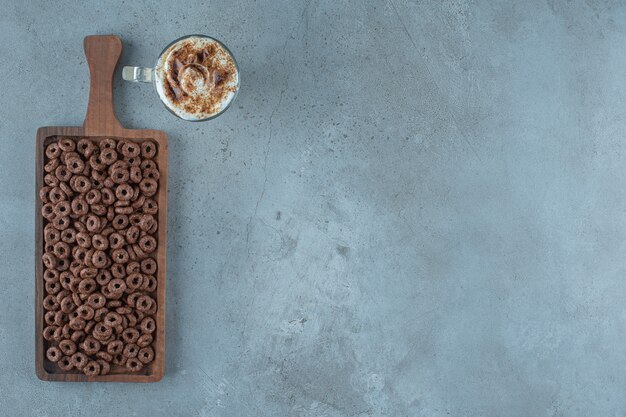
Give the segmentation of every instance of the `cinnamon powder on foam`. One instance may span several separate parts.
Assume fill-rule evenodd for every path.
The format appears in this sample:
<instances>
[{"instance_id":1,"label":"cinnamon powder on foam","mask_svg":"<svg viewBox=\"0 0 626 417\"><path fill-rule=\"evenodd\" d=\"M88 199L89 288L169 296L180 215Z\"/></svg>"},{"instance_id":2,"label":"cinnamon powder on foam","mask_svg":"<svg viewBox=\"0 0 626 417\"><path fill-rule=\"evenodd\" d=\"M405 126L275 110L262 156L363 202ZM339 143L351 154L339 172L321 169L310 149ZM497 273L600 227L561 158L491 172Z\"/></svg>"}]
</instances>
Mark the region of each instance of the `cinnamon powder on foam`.
<instances>
[{"instance_id":1,"label":"cinnamon powder on foam","mask_svg":"<svg viewBox=\"0 0 626 417\"><path fill-rule=\"evenodd\" d=\"M172 105L188 114L201 118L208 117L219 112L229 96L236 92L238 72L234 61L230 55L221 45L214 41L199 41L192 38L183 41L173 46L166 59L166 73L161 81L166 96ZM193 91L194 87L199 87L201 91Z\"/></svg>"}]
</instances>

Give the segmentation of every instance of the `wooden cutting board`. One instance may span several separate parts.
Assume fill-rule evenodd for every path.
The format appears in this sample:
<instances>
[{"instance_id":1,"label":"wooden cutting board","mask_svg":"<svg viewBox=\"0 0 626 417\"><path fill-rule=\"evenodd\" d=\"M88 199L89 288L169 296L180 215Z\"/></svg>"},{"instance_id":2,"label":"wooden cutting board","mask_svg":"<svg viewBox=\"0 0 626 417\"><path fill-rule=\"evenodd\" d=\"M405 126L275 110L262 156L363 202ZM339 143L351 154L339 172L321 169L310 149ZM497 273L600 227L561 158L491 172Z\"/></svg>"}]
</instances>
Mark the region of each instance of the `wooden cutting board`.
<instances>
[{"instance_id":1,"label":"wooden cutting board","mask_svg":"<svg viewBox=\"0 0 626 417\"><path fill-rule=\"evenodd\" d=\"M36 199L35 223L36 227L35 276L36 281L35 308L36 371L39 378L48 381L91 382L155 382L160 380L164 373L165 341L165 289L166 267L166 240L168 147L167 136L162 130L128 129L121 126L114 112L112 84L114 72L122 50L122 44L119 37L112 35L106 36L89 36L84 39L84 49L90 72L90 91L86 117L82 127L43 127L38 129L36 139ZM45 342L42 333L44 327L43 308L44 287L42 258L44 241L43 236L43 218L41 214L42 203L38 193L43 184L45 146L55 140L57 136L88 137L96 142L108 137L138 141L152 139L158 146L157 162L160 173L159 188L156 197L159 205L158 218L158 246L156 258L158 264L157 279L157 294L158 310L155 316L156 328L154 335L155 360L138 373L128 373L124 370L113 371L109 375L89 377L81 373L65 372L45 358Z\"/></svg>"}]
</instances>

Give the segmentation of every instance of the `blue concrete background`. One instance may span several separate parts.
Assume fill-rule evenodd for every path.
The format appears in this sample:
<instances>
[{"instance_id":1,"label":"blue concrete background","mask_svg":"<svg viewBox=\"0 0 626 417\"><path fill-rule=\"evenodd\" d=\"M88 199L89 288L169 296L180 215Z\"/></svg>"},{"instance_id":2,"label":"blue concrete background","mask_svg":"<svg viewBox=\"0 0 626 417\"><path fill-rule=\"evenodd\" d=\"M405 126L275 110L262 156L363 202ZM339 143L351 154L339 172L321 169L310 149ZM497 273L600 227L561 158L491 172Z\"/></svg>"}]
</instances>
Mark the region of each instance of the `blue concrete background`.
<instances>
[{"instance_id":1,"label":"blue concrete background","mask_svg":"<svg viewBox=\"0 0 626 417\"><path fill-rule=\"evenodd\" d=\"M451 1L239 0L224 2L85 1L0 1L0 74L2 82L0 177L0 415L15 416L505 416L626 416L626 9L621 1ZM44 383L34 372L33 285L35 132L40 125L81 125L88 97L88 71L81 46L84 35L118 33L125 44L120 64L150 65L168 42L187 33L206 33L226 42L241 66L242 90L233 108L216 120L196 125L169 115L149 85L123 84L118 70L115 87L117 114L125 127L162 129L170 135L167 368L163 382L148 385Z\"/></svg>"}]
</instances>

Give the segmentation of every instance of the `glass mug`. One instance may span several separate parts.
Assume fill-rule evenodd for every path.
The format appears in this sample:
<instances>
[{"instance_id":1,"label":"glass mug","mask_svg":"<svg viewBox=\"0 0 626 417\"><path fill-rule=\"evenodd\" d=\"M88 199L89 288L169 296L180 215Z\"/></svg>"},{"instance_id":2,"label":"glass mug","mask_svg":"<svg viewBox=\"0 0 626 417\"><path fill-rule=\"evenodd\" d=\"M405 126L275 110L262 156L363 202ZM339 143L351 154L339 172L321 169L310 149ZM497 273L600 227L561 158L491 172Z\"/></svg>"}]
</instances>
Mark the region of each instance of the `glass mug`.
<instances>
[{"instance_id":1,"label":"glass mug","mask_svg":"<svg viewBox=\"0 0 626 417\"><path fill-rule=\"evenodd\" d=\"M161 53L154 68L124 66L122 73L123 79L128 81L153 83L160 99L169 111L183 120L194 121L203 121L212 119L223 113L232 103L237 95L240 86L239 71L235 60L229 49L219 41L208 36L195 34L182 37L169 44Z\"/></svg>"}]
</instances>

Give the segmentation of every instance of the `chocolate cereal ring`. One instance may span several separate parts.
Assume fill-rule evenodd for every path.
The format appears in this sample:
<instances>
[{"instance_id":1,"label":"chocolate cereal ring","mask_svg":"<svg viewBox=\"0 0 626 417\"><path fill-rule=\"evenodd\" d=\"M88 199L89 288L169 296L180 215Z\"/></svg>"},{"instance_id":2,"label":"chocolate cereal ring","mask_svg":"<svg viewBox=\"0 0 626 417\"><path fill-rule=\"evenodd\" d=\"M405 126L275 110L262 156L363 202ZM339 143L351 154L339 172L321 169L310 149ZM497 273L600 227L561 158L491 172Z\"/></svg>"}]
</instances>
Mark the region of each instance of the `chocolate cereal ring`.
<instances>
[{"instance_id":1,"label":"chocolate cereal ring","mask_svg":"<svg viewBox=\"0 0 626 417\"><path fill-rule=\"evenodd\" d=\"M125 162L127 162L129 166L129 168L132 167L139 167L139 166L141 162L141 158L137 157L131 157L125 159Z\"/></svg>"},{"instance_id":2,"label":"chocolate cereal ring","mask_svg":"<svg viewBox=\"0 0 626 417\"><path fill-rule=\"evenodd\" d=\"M76 157L78 158L73 158L69 160L66 162L68 171L73 174L80 174L84 171L85 167L85 164L80 158Z\"/></svg>"},{"instance_id":3,"label":"chocolate cereal ring","mask_svg":"<svg viewBox=\"0 0 626 417\"><path fill-rule=\"evenodd\" d=\"M150 317L145 317L141 322L140 327L142 332L145 333L153 333L155 329L156 328L154 319Z\"/></svg>"},{"instance_id":4,"label":"chocolate cereal ring","mask_svg":"<svg viewBox=\"0 0 626 417\"><path fill-rule=\"evenodd\" d=\"M77 349L76 343L70 339L64 339L66 340L62 340L59 344L59 348L64 355L69 356L73 355L76 351Z\"/></svg>"},{"instance_id":5,"label":"chocolate cereal ring","mask_svg":"<svg viewBox=\"0 0 626 417\"><path fill-rule=\"evenodd\" d=\"M92 236L91 240L92 246L98 251L102 251L100 252L107 250L109 245L109 240L104 236L100 234L96 234ZM94 261L92 258L92 262L96 263Z\"/></svg>"},{"instance_id":6,"label":"chocolate cereal ring","mask_svg":"<svg viewBox=\"0 0 626 417\"><path fill-rule=\"evenodd\" d=\"M70 186L65 182L59 182L59 184L58 186L67 197L70 198L74 195L74 192Z\"/></svg>"},{"instance_id":7,"label":"chocolate cereal ring","mask_svg":"<svg viewBox=\"0 0 626 417\"><path fill-rule=\"evenodd\" d=\"M73 292L72 294L72 298L74 302L74 303L77 307L78 308L83 305L84 305L84 303L80 296L80 295L82 295L77 292Z\"/></svg>"},{"instance_id":8,"label":"chocolate cereal ring","mask_svg":"<svg viewBox=\"0 0 626 417\"><path fill-rule=\"evenodd\" d=\"M94 279L83 279L80 283L78 289L80 293L85 294L89 294L93 293L96 289L97 287L96 283Z\"/></svg>"},{"instance_id":9,"label":"chocolate cereal ring","mask_svg":"<svg viewBox=\"0 0 626 417\"><path fill-rule=\"evenodd\" d=\"M99 341L98 341L93 337L88 335L80 345L81 350L88 355L94 355L99 351L101 346Z\"/></svg>"},{"instance_id":10,"label":"chocolate cereal ring","mask_svg":"<svg viewBox=\"0 0 626 417\"><path fill-rule=\"evenodd\" d=\"M52 311L46 311L44 315L44 320L46 324L46 325L50 326L55 324L55 320L56 312Z\"/></svg>"},{"instance_id":11,"label":"chocolate cereal ring","mask_svg":"<svg viewBox=\"0 0 626 417\"><path fill-rule=\"evenodd\" d=\"M63 200L58 202L54 205L54 212L57 217L66 216L70 214L70 209L71 211L70 203L67 201Z\"/></svg>"},{"instance_id":12,"label":"chocolate cereal ring","mask_svg":"<svg viewBox=\"0 0 626 417\"><path fill-rule=\"evenodd\" d=\"M88 358L84 353L80 352L76 352L70 357L70 361L73 366L77 369L82 370L85 365L87 364L88 360Z\"/></svg>"},{"instance_id":13,"label":"chocolate cereal ring","mask_svg":"<svg viewBox=\"0 0 626 417\"><path fill-rule=\"evenodd\" d=\"M129 258L128 253L125 249L121 248L120 249L116 249L111 252L111 257L113 261L113 262L118 263L123 263L121 264L128 262Z\"/></svg>"},{"instance_id":14,"label":"chocolate cereal ring","mask_svg":"<svg viewBox=\"0 0 626 417\"><path fill-rule=\"evenodd\" d=\"M110 342L107 346L107 353L108 353L114 356L122 353L124 346L123 342L118 340L114 340L116 341Z\"/></svg>"},{"instance_id":15,"label":"chocolate cereal ring","mask_svg":"<svg viewBox=\"0 0 626 417\"><path fill-rule=\"evenodd\" d=\"M67 196L63 191L58 185L58 182L49 192L48 196L50 201L54 206L58 202L67 200Z\"/></svg>"},{"instance_id":16,"label":"chocolate cereal ring","mask_svg":"<svg viewBox=\"0 0 626 417\"><path fill-rule=\"evenodd\" d=\"M140 165L140 167L142 171L146 169L157 169L157 166L155 162L151 160L147 159L148 160L143 160Z\"/></svg>"},{"instance_id":17,"label":"chocolate cereal ring","mask_svg":"<svg viewBox=\"0 0 626 417\"><path fill-rule=\"evenodd\" d=\"M66 271L69 267L69 265L70 263L68 259L60 259L62 258L58 259L57 258L56 269L61 272Z\"/></svg>"},{"instance_id":18,"label":"chocolate cereal ring","mask_svg":"<svg viewBox=\"0 0 626 417\"><path fill-rule=\"evenodd\" d=\"M108 290L113 294L122 293L127 289L126 284L124 280L119 279L115 278L117 279L112 279L107 285Z\"/></svg>"},{"instance_id":19,"label":"chocolate cereal ring","mask_svg":"<svg viewBox=\"0 0 626 417\"><path fill-rule=\"evenodd\" d=\"M73 152L76 148L76 144L73 139L67 138L60 138L58 142L58 146L62 152Z\"/></svg>"},{"instance_id":20,"label":"chocolate cereal ring","mask_svg":"<svg viewBox=\"0 0 626 417\"><path fill-rule=\"evenodd\" d=\"M105 205L101 204L95 204L91 206L91 211L94 215L99 216L105 216L107 212L107 208ZM104 223L105 219L102 219L103 224L101 225L104 226L105 222Z\"/></svg>"},{"instance_id":21,"label":"chocolate cereal ring","mask_svg":"<svg viewBox=\"0 0 626 417\"><path fill-rule=\"evenodd\" d=\"M157 182L153 179L147 178L143 178L139 185L141 192L147 197L153 196L157 191L158 186Z\"/></svg>"},{"instance_id":22,"label":"chocolate cereal ring","mask_svg":"<svg viewBox=\"0 0 626 417\"><path fill-rule=\"evenodd\" d=\"M82 175L81 175L74 177L76 178L73 189L77 192L82 193L86 193L90 190L92 185L90 180L86 177Z\"/></svg>"},{"instance_id":23,"label":"chocolate cereal ring","mask_svg":"<svg viewBox=\"0 0 626 417\"><path fill-rule=\"evenodd\" d=\"M44 218L49 221L53 220L56 215L55 214L54 205L51 203L47 203L42 206L41 213Z\"/></svg>"},{"instance_id":24,"label":"chocolate cereal ring","mask_svg":"<svg viewBox=\"0 0 626 417\"><path fill-rule=\"evenodd\" d=\"M141 169L137 166L131 166L129 170L129 178L131 182L139 184L142 179L142 173Z\"/></svg>"},{"instance_id":25,"label":"chocolate cereal ring","mask_svg":"<svg viewBox=\"0 0 626 417\"><path fill-rule=\"evenodd\" d=\"M63 356L61 351L58 347L54 346L48 348L46 352L46 356L49 361L54 363L58 362L61 358Z\"/></svg>"},{"instance_id":26,"label":"chocolate cereal ring","mask_svg":"<svg viewBox=\"0 0 626 417\"><path fill-rule=\"evenodd\" d=\"M43 277L44 281L49 282L58 282L59 280L59 272L53 269L46 269L44 272Z\"/></svg>"},{"instance_id":27,"label":"chocolate cereal ring","mask_svg":"<svg viewBox=\"0 0 626 417\"><path fill-rule=\"evenodd\" d=\"M127 369L131 371L132 372L136 372L140 371L143 367L143 363L141 362L136 358L128 358L125 364Z\"/></svg>"},{"instance_id":28,"label":"chocolate cereal ring","mask_svg":"<svg viewBox=\"0 0 626 417\"><path fill-rule=\"evenodd\" d=\"M106 340L112 335L113 331L112 327L107 325L104 323L100 322L94 326L93 335L96 339L101 340Z\"/></svg>"},{"instance_id":29,"label":"chocolate cereal ring","mask_svg":"<svg viewBox=\"0 0 626 417\"><path fill-rule=\"evenodd\" d=\"M100 203L102 196L100 190L92 188L92 189L88 191L85 197L85 199L89 205L97 204Z\"/></svg>"},{"instance_id":30,"label":"chocolate cereal ring","mask_svg":"<svg viewBox=\"0 0 626 417\"><path fill-rule=\"evenodd\" d=\"M90 267L86 267L82 269L80 273L80 277L84 280L94 279L97 275L98 273L98 269L96 268ZM89 254L89 252L88 251L86 257L87 258Z\"/></svg>"},{"instance_id":31,"label":"chocolate cereal ring","mask_svg":"<svg viewBox=\"0 0 626 417\"><path fill-rule=\"evenodd\" d=\"M125 201L129 201L132 197L134 192L133 187L126 183L124 183L117 186L115 194L118 200Z\"/></svg>"},{"instance_id":32,"label":"chocolate cereal ring","mask_svg":"<svg viewBox=\"0 0 626 417\"><path fill-rule=\"evenodd\" d=\"M87 228L88 231L92 232L96 232L100 230L101 226L101 222L100 218L95 215L88 215L85 224Z\"/></svg>"},{"instance_id":33,"label":"chocolate cereal ring","mask_svg":"<svg viewBox=\"0 0 626 417\"><path fill-rule=\"evenodd\" d=\"M141 147L135 143L131 142L125 142L122 146L122 155L126 158L135 158L139 156L141 152Z\"/></svg>"},{"instance_id":34,"label":"chocolate cereal ring","mask_svg":"<svg viewBox=\"0 0 626 417\"><path fill-rule=\"evenodd\" d=\"M139 331L134 328L126 328L122 333L122 339L123 339L125 343L130 344L134 343L139 339L140 335Z\"/></svg>"},{"instance_id":35,"label":"chocolate cereal ring","mask_svg":"<svg viewBox=\"0 0 626 417\"><path fill-rule=\"evenodd\" d=\"M126 270L127 274L133 274L131 273L141 272L141 268L139 263L137 262L129 262L126 266Z\"/></svg>"},{"instance_id":36,"label":"chocolate cereal ring","mask_svg":"<svg viewBox=\"0 0 626 417\"><path fill-rule=\"evenodd\" d=\"M62 370L67 372L73 369L73 365L69 356L64 356L57 362L57 366Z\"/></svg>"},{"instance_id":37,"label":"chocolate cereal ring","mask_svg":"<svg viewBox=\"0 0 626 417\"><path fill-rule=\"evenodd\" d=\"M101 191L102 196L101 198L101 202L106 205L110 205L114 203L116 201L115 194L110 188L103 188Z\"/></svg>"},{"instance_id":38,"label":"chocolate cereal ring","mask_svg":"<svg viewBox=\"0 0 626 417\"><path fill-rule=\"evenodd\" d=\"M76 309L78 316L85 320L91 320L94 316L94 308L90 306L85 304L80 306Z\"/></svg>"},{"instance_id":39,"label":"chocolate cereal ring","mask_svg":"<svg viewBox=\"0 0 626 417\"><path fill-rule=\"evenodd\" d=\"M150 214L143 214L140 218L140 220L138 226L142 231L147 231L151 229L156 221L154 217Z\"/></svg>"},{"instance_id":40,"label":"chocolate cereal ring","mask_svg":"<svg viewBox=\"0 0 626 417\"><path fill-rule=\"evenodd\" d=\"M114 139L110 138L106 138L102 140L101 140L99 144L99 146L101 150L106 149L115 149L116 147L116 142Z\"/></svg>"},{"instance_id":41,"label":"chocolate cereal ring","mask_svg":"<svg viewBox=\"0 0 626 417\"><path fill-rule=\"evenodd\" d=\"M134 252L137 260L138 259L140 260L145 258L146 257L146 253L141 248L138 244L134 244L133 246L132 244L132 252Z\"/></svg>"},{"instance_id":42,"label":"chocolate cereal ring","mask_svg":"<svg viewBox=\"0 0 626 417\"><path fill-rule=\"evenodd\" d=\"M136 290L137 289L142 286L143 280L143 276L139 273L133 273L129 275L128 275L125 280L127 288L132 291Z\"/></svg>"},{"instance_id":43,"label":"chocolate cereal ring","mask_svg":"<svg viewBox=\"0 0 626 417\"><path fill-rule=\"evenodd\" d=\"M45 253L42 257L42 261L44 265L47 269L52 269L56 268L57 264L57 259L53 254L49 253Z\"/></svg>"},{"instance_id":44,"label":"chocolate cereal ring","mask_svg":"<svg viewBox=\"0 0 626 417\"><path fill-rule=\"evenodd\" d=\"M154 302L152 298L146 295L143 295L136 300L135 307L138 311L143 312L145 312L149 310L152 306L153 302Z\"/></svg>"},{"instance_id":45,"label":"chocolate cereal ring","mask_svg":"<svg viewBox=\"0 0 626 417\"><path fill-rule=\"evenodd\" d=\"M111 362L113 358L113 356L107 352L102 350L97 353L96 352L96 357L106 362Z\"/></svg>"},{"instance_id":46,"label":"chocolate cereal ring","mask_svg":"<svg viewBox=\"0 0 626 417\"><path fill-rule=\"evenodd\" d=\"M95 146L89 139L83 138L78 141L77 146L77 152L85 156L85 157L89 157L93 151L94 150Z\"/></svg>"},{"instance_id":47,"label":"chocolate cereal ring","mask_svg":"<svg viewBox=\"0 0 626 417\"><path fill-rule=\"evenodd\" d=\"M126 231L125 235L125 239L127 243L132 244L136 243L139 238L140 234L140 229L136 226L130 226Z\"/></svg>"},{"instance_id":48,"label":"chocolate cereal ring","mask_svg":"<svg viewBox=\"0 0 626 417\"><path fill-rule=\"evenodd\" d=\"M142 209L144 213L149 214L156 214L158 211L158 205L155 200L150 199L146 199L146 201L143 206Z\"/></svg>"},{"instance_id":49,"label":"chocolate cereal ring","mask_svg":"<svg viewBox=\"0 0 626 417\"><path fill-rule=\"evenodd\" d=\"M47 173L53 173L59 165L60 164L60 160L57 158L53 159L50 159L44 166L44 171Z\"/></svg>"},{"instance_id":50,"label":"chocolate cereal ring","mask_svg":"<svg viewBox=\"0 0 626 417\"><path fill-rule=\"evenodd\" d=\"M102 359L98 359L96 362L100 365L100 375L106 375L110 373L110 361L107 361Z\"/></svg>"},{"instance_id":51,"label":"chocolate cereal ring","mask_svg":"<svg viewBox=\"0 0 626 417\"><path fill-rule=\"evenodd\" d=\"M62 327L62 339L69 339L71 336L72 331L68 324L64 324ZM59 341L61 341L60 339Z\"/></svg>"},{"instance_id":52,"label":"chocolate cereal ring","mask_svg":"<svg viewBox=\"0 0 626 417\"><path fill-rule=\"evenodd\" d=\"M50 159L58 158L59 157L61 153L61 149L59 147L57 143L52 143L47 146L47 147L45 151L46 156Z\"/></svg>"},{"instance_id":53,"label":"chocolate cereal ring","mask_svg":"<svg viewBox=\"0 0 626 417\"><path fill-rule=\"evenodd\" d=\"M150 159L156 156L157 150L157 145L151 141L144 141L141 145L141 156L144 158Z\"/></svg>"},{"instance_id":54,"label":"chocolate cereal ring","mask_svg":"<svg viewBox=\"0 0 626 417\"><path fill-rule=\"evenodd\" d=\"M120 279L124 279L126 276L126 272L123 264L118 263L114 263L111 267L110 271L112 276L115 278Z\"/></svg>"},{"instance_id":55,"label":"chocolate cereal ring","mask_svg":"<svg viewBox=\"0 0 626 417\"><path fill-rule=\"evenodd\" d=\"M53 324L57 325L58 326L63 326L68 323L69 319L68 314L64 313L64 312L60 310L53 313L54 315L54 319ZM51 313L53 312L49 312L47 313Z\"/></svg>"},{"instance_id":56,"label":"chocolate cereal ring","mask_svg":"<svg viewBox=\"0 0 626 417\"><path fill-rule=\"evenodd\" d=\"M106 303L106 298L103 294L99 293L94 293L90 294L87 300L87 304L88 304L95 309L98 309L104 307Z\"/></svg>"},{"instance_id":57,"label":"chocolate cereal ring","mask_svg":"<svg viewBox=\"0 0 626 417\"><path fill-rule=\"evenodd\" d=\"M129 219L128 221L128 216L121 214L117 214L114 218L112 222L112 226L117 230L125 229L128 225Z\"/></svg>"},{"instance_id":58,"label":"chocolate cereal ring","mask_svg":"<svg viewBox=\"0 0 626 417\"><path fill-rule=\"evenodd\" d=\"M59 181L53 173L49 173L44 176L44 183L48 186L53 187L57 187L59 183Z\"/></svg>"},{"instance_id":59,"label":"chocolate cereal ring","mask_svg":"<svg viewBox=\"0 0 626 417\"><path fill-rule=\"evenodd\" d=\"M110 248L114 250L122 248L126 242L126 239L120 233L116 232L110 234L108 238Z\"/></svg>"},{"instance_id":60,"label":"chocolate cereal ring","mask_svg":"<svg viewBox=\"0 0 626 417\"><path fill-rule=\"evenodd\" d=\"M102 321L109 312L109 310L105 307L100 307L102 308L95 309L94 316L94 321L98 322Z\"/></svg>"},{"instance_id":61,"label":"chocolate cereal ring","mask_svg":"<svg viewBox=\"0 0 626 417\"><path fill-rule=\"evenodd\" d=\"M147 169L143 171L142 172L142 176L144 179L149 178L147 179L152 179L156 181L158 181L160 177L159 171L156 169Z\"/></svg>"},{"instance_id":62,"label":"chocolate cereal ring","mask_svg":"<svg viewBox=\"0 0 626 417\"><path fill-rule=\"evenodd\" d=\"M144 275L143 278L143 282L140 289L148 292L153 292L156 290L157 286L157 282L156 278L152 275Z\"/></svg>"},{"instance_id":63,"label":"chocolate cereal ring","mask_svg":"<svg viewBox=\"0 0 626 417\"><path fill-rule=\"evenodd\" d=\"M59 326L55 326L51 325L44 328L43 333L43 338L48 341L52 341L53 339L54 334L58 327Z\"/></svg>"},{"instance_id":64,"label":"chocolate cereal ring","mask_svg":"<svg viewBox=\"0 0 626 417\"><path fill-rule=\"evenodd\" d=\"M75 242L76 232L75 228L69 227L60 232L61 241L70 244Z\"/></svg>"},{"instance_id":65,"label":"chocolate cereal ring","mask_svg":"<svg viewBox=\"0 0 626 417\"><path fill-rule=\"evenodd\" d=\"M135 344L134 343L130 343L125 346L122 354L128 358L135 358L137 355L139 351L139 347Z\"/></svg>"},{"instance_id":66,"label":"chocolate cereal ring","mask_svg":"<svg viewBox=\"0 0 626 417\"><path fill-rule=\"evenodd\" d=\"M53 324L55 324L58 326L62 326L66 325L69 320L67 313L65 313L60 310L52 312L53 311L48 311L48 313L53 313L54 315L54 319Z\"/></svg>"},{"instance_id":67,"label":"chocolate cereal ring","mask_svg":"<svg viewBox=\"0 0 626 417\"><path fill-rule=\"evenodd\" d=\"M139 350L137 357L142 363L147 364L153 361L154 357L154 352L152 348L150 347L144 347Z\"/></svg>"},{"instance_id":68,"label":"chocolate cereal ring","mask_svg":"<svg viewBox=\"0 0 626 417\"><path fill-rule=\"evenodd\" d=\"M75 317L69 321L69 325L72 330L83 330L86 324L85 320L79 317Z\"/></svg>"},{"instance_id":69,"label":"chocolate cereal ring","mask_svg":"<svg viewBox=\"0 0 626 417\"><path fill-rule=\"evenodd\" d=\"M67 259L70 254L70 248L68 244L64 242L58 242L54 244L54 255L59 259Z\"/></svg>"},{"instance_id":70,"label":"chocolate cereal ring","mask_svg":"<svg viewBox=\"0 0 626 417\"><path fill-rule=\"evenodd\" d=\"M63 338L63 327L59 326L60 327L57 327L53 334L52 339L57 342L60 342Z\"/></svg>"},{"instance_id":71,"label":"chocolate cereal ring","mask_svg":"<svg viewBox=\"0 0 626 417\"><path fill-rule=\"evenodd\" d=\"M92 264L93 264L95 268L104 268L107 264L107 260L108 260L107 256L105 252L101 250L95 250L93 255L92 256ZM104 240L105 242L109 242L105 239Z\"/></svg>"},{"instance_id":72,"label":"chocolate cereal ring","mask_svg":"<svg viewBox=\"0 0 626 417\"><path fill-rule=\"evenodd\" d=\"M60 307L62 312L66 313L70 313L75 310L76 307L73 300L71 296L67 295L69 296L67 296L61 300Z\"/></svg>"},{"instance_id":73,"label":"chocolate cereal ring","mask_svg":"<svg viewBox=\"0 0 626 417\"><path fill-rule=\"evenodd\" d=\"M127 358L121 354L116 354L118 355L114 355L113 364L123 366L126 364Z\"/></svg>"},{"instance_id":74,"label":"chocolate cereal ring","mask_svg":"<svg viewBox=\"0 0 626 417\"><path fill-rule=\"evenodd\" d=\"M72 176L72 172L69 171L65 165L59 165L55 170L55 175L58 180L64 182L68 181Z\"/></svg>"},{"instance_id":75,"label":"chocolate cereal ring","mask_svg":"<svg viewBox=\"0 0 626 417\"><path fill-rule=\"evenodd\" d=\"M59 217L55 217L52 221L53 227L59 230L63 230L69 227L70 223L70 220L68 216L63 216Z\"/></svg>"},{"instance_id":76,"label":"chocolate cereal ring","mask_svg":"<svg viewBox=\"0 0 626 417\"><path fill-rule=\"evenodd\" d=\"M110 175L111 180L116 184L125 184L129 179L129 171L126 169L120 168L116 168L118 169L113 170Z\"/></svg>"},{"instance_id":77,"label":"chocolate cereal ring","mask_svg":"<svg viewBox=\"0 0 626 417\"><path fill-rule=\"evenodd\" d=\"M133 208L129 206L116 206L114 209L114 213L117 214L128 215L132 213L133 212ZM120 202L122 201L117 201L116 204Z\"/></svg>"},{"instance_id":78,"label":"chocolate cereal ring","mask_svg":"<svg viewBox=\"0 0 626 417\"><path fill-rule=\"evenodd\" d=\"M126 315L131 313L133 309L127 306L118 306L115 311L119 314L123 316L123 324L126 328L127 326L127 322L125 322L125 317Z\"/></svg>"},{"instance_id":79,"label":"chocolate cereal ring","mask_svg":"<svg viewBox=\"0 0 626 417\"><path fill-rule=\"evenodd\" d=\"M85 365L83 369L83 373L88 376L95 376L100 374L101 370L101 366L98 361L91 360Z\"/></svg>"},{"instance_id":80,"label":"chocolate cereal ring","mask_svg":"<svg viewBox=\"0 0 626 417\"><path fill-rule=\"evenodd\" d=\"M102 160L99 153L97 154L92 154L88 161L90 167L95 171L101 171L105 170L106 166Z\"/></svg>"},{"instance_id":81,"label":"chocolate cereal ring","mask_svg":"<svg viewBox=\"0 0 626 417\"><path fill-rule=\"evenodd\" d=\"M80 216L87 214L89 210L89 206L86 202L82 197L79 197L74 199L71 203L72 214L73 213L77 215ZM75 226L78 231L78 226L76 223Z\"/></svg>"},{"instance_id":82,"label":"chocolate cereal ring","mask_svg":"<svg viewBox=\"0 0 626 417\"><path fill-rule=\"evenodd\" d=\"M39 191L39 195L40 199L42 202L44 204L49 202L48 195L48 194L51 189L51 187L47 186L43 186Z\"/></svg>"},{"instance_id":83,"label":"chocolate cereal ring","mask_svg":"<svg viewBox=\"0 0 626 417\"><path fill-rule=\"evenodd\" d=\"M58 282L45 282L44 286L47 293L52 295L57 294L60 290L61 292L61 284Z\"/></svg>"},{"instance_id":84,"label":"chocolate cereal ring","mask_svg":"<svg viewBox=\"0 0 626 417\"><path fill-rule=\"evenodd\" d=\"M129 294L127 297L127 303L129 306L134 308L136 303L136 300L144 294L140 292L136 292Z\"/></svg>"},{"instance_id":85,"label":"chocolate cereal ring","mask_svg":"<svg viewBox=\"0 0 626 417\"><path fill-rule=\"evenodd\" d=\"M110 280L112 279L112 275L110 271L105 269L103 269L99 271L95 278L96 281L98 285L103 286L107 285Z\"/></svg>"},{"instance_id":86,"label":"chocolate cereal ring","mask_svg":"<svg viewBox=\"0 0 626 417\"><path fill-rule=\"evenodd\" d=\"M106 165L110 165L114 163L118 159L118 155L115 149L109 148L101 150L100 157L101 161Z\"/></svg>"},{"instance_id":87,"label":"chocolate cereal ring","mask_svg":"<svg viewBox=\"0 0 626 417\"><path fill-rule=\"evenodd\" d=\"M71 340L76 343L79 343L83 341L85 337L86 336L84 331L80 330L76 331L74 331L71 336Z\"/></svg>"},{"instance_id":88,"label":"chocolate cereal ring","mask_svg":"<svg viewBox=\"0 0 626 417\"><path fill-rule=\"evenodd\" d=\"M147 236L142 236L139 240L139 246L141 250L147 253L151 253L155 250L157 245L156 240L155 238L149 235L145 235Z\"/></svg>"},{"instance_id":89,"label":"chocolate cereal ring","mask_svg":"<svg viewBox=\"0 0 626 417\"><path fill-rule=\"evenodd\" d=\"M108 313L107 313L104 319L104 323L113 328L122 324L122 318L120 314L115 312L110 312Z\"/></svg>"},{"instance_id":90,"label":"chocolate cereal ring","mask_svg":"<svg viewBox=\"0 0 626 417\"><path fill-rule=\"evenodd\" d=\"M61 232L56 229L53 227L47 227L44 231L44 239L45 243L52 244L54 244L60 241L61 237Z\"/></svg>"}]
</instances>

